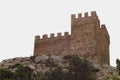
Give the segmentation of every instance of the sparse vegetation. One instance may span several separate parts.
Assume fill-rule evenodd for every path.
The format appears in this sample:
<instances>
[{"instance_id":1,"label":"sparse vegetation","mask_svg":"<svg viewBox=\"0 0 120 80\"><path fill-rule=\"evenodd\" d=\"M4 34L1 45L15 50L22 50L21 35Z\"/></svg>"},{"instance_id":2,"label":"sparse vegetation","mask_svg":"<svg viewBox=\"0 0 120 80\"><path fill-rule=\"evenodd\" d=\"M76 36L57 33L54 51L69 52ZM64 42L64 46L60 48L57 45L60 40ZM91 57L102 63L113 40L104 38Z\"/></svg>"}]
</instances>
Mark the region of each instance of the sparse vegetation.
<instances>
[{"instance_id":1,"label":"sparse vegetation","mask_svg":"<svg viewBox=\"0 0 120 80\"><path fill-rule=\"evenodd\" d=\"M16 64L8 67L11 68L17 68L14 74L13 72L12 72L7 69L1 69L0 72L0 80L17 80L15 79L20 80L32 80L31 73L32 75L32 70L28 67L27 66L23 66L20 64Z\"/></svg>"},{"instance_id":2,"label":"sparse vegetation","mask_svg":"<svg viewBox=\"0 0 120 80\"><path fill-rule=\"evenodd\" d=\"M82 59L76 55L72 55L74 56L68 56L67 59L69 60L70 64L70 66L68 68L68 75L67 73L68 77L68 80L95 80L95 75L93 71L93 66L91 65L90 64L85 58L83 59Z\"/></svg>"},{"instance_id":3,"label":"sparse vegetation","mask_svg":"<svg viewBox=\"0 0 120 80\"><path fill-rule=\"evenodd\" d=\"M120 78L119 77L115 75L113 75L106 77L106 79L104 80L120 80Z\"/></svg>"},{"instance_id":4,"label":"sparse vegetation","mask_svg":"<svg viewBox=\"0 0 120 80\"><path fill-rule=\"evenodd\" d=\"M94 69L92 65L90 65L90 64L86 59L82 59L76 55L70 55L63 57L68 61L69 65L68 67L63 68L63 67L58 65L54 65L54 62L51 60L49 58L45 64L52 69L50 69L50 70L43 74L44 73L38 73L34 74L34 71L28 67L26 66L20 65L22 64L17 64L9 66L9 68L7 69L1 69L0 72L0 80L96 80L95 76L95 72L99 71L98 69ZM8 70L9 69L14 69L15 67L16 69L14 73ZM33 57L32 58L33 60Z\"/></svg>"},{"instance_id":5,"label":"sparse vegetation","mask_svg":"<svg viewBox=\"0 0 120 80\"><path fill-rule=\"evenodd\" d=\"M46 80L65 80L64 77L65 76L63 71L62 68L63 67L58 67L60 66L57 67L53 70L48 73L45 79Z\"/></svg>"},{"instance_id":6,"label":"sparse vegetation","mask_svg":"<svg viewBox=\"0 0 120 80\"><path fill-rule=\"evenodd\" d=\"M33 71L29 68L30 67L20 65L19 67L18 65L17 71L16 69L14 76L15 74L15 79L20 80L32 80L32 77L31 76Z\"/></svg>"},{"instance_id":7,"label":"sparse vegetation","mask_svg":"<svg viewBox=\"0 0 120 80\"><path fill-rule=\"evenodd\" d=\"M7 69L1 69L0 72L0 80L12 80L12 79L14 76L12 72Z\"/></svg>"},{"instance_id":8,"label":"sparse vegetation","mask_svg":"<svg viewBox=\"0 0 120 80\"><path fill-rule=\"evenodd\" d=\"M63 57L70 62L69 63L70 66L66 68L66 71L64 71L62 67L58 66L53 70L49 72L46 76L45 80L96 80L95 73L93 71L93 66L91 66L89 62L85 59L81 59L76 55L70 55Z\"/></svg>"},{"instance_id":9,"label":"sparse vegetation","mask_svg":"<svg viewBox=\"0 0 120 80\"><path fill-rule=\"evenodd\" d=\"M111 74L110 76L106 77L106 79L104 80L120 80L120 76L119 78L120 74L120 60L118 59L116 59L116 64L117 66L116 67L118 71L118 75L115 75Z\"/></svg>"},{"instance_id":10,"label":"sparse vegetation","mask_svg":"<svg viewBox=\"0 0 120 80\"><path fill-rule=\"evenodd\" d=\"M120 75L120 60L118 58L116 61L117 67L116 65L118 72L119 77Z\"/></svg>"}]
</instances>

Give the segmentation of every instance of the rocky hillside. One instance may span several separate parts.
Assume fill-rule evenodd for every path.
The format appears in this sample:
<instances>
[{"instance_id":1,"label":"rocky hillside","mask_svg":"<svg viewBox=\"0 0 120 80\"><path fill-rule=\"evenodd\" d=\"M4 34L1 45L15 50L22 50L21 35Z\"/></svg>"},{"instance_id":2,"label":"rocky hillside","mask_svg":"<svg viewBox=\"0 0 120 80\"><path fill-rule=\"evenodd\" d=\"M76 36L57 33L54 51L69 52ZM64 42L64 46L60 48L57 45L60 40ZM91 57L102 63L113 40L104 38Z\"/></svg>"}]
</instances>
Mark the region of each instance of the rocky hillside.
<instances>
[{"instance_id":1,"label":"rocky hillside","mask_svg":"<svg viewBox=\"0 0 120 80\"><path fill-rule=\"evenodd\" d=\"M11 59L3 60L0 64L0 70L6 69L12 72L13 73L15 73L16 72L18 68L16 67L19 65L26 66L32 70L34 74L47 74L45 73L49 72L59 66L60 67L62 67L63 71L67 71L69 66L73 66L70 63L71 59L70 61L71 56L70 55L66 56L56 56L54 55L50 56L44 55L40 55L42 56L38 56L24 57L19 57ZM94 61L90 60L87 59L87 60L89 63L93 68L93 70L92 71L96 74L94 74L96 78L95 80L106 80L106 76L107 77L114 75L117 75L118 73L116 68L108 65L102 64L100 64ZM40 79L34 79L36 78L32 79L33 80L43 80L39 78ZM77 64L82 64L78 62ZM81 60L84 58L80 58ZM0 75L1 77L1 73L0 71ZM88 69L87 67L86 69ZM7 80L9 80L8 78ZM28 80L30 80L29 78Z\"/></svg>"}]
</instances>

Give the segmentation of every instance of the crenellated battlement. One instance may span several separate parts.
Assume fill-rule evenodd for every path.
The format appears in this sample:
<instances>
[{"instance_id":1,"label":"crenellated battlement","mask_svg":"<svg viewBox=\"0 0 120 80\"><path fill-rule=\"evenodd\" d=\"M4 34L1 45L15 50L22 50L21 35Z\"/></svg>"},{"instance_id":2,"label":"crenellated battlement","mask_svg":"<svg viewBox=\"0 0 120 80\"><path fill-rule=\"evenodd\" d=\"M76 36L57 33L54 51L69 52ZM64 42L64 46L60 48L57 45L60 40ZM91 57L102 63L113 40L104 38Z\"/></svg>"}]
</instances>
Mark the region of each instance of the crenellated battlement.
<instances>
[{"instance_id":1,"label":"crenellated battlement","mask_svg":"<svg viewBox=\"0 0 120 80\"><path fill-rule=\"evenodd\" d=\"M62 33L59 32L59 34L58 32L56 38L54 33L52 33L51 32L50 37L48 37L48 34L41 35L43 36L41 38L40 35L35 36L35 40L43 40L47 39L60 38L61 37L62 38L70 36L69 32L64 32L63 36Z\"/></svg>"},{"instance_id":2,"label":"crenellated battlement","mask_svg":"<svg viewBox=\"0 0 120 80\"><path fill-rule=\"evenodd\" d=\"M95 11L92 11L89 17L88 12L83 13L85 14L79 13L78 15L74 14L71 15L71 20L76 20L88 18L95 18L96 17L97 18L98 17Z\"/></svg>"},{"instance_id":3,"label":"crenellated battlement","mask_svg":"<svg viewBox=\"0 0 120 80\"><path fill-rule=\"evenodd\" d=\"M45 34L42 36L38 36L40 35L35 36L35 42L34 51L34 55L50 54L50 55L54 54L55 55L61 55L76 54L80 56L90 58L95 59L99 62L107 64L109 64L109 48L110 40L108 32L106 26L103 24L101 25L96 12L94 11L93 10L90 14L90 16L88 12L83 13L85 14L80 13L76 15L74 14L71 15L71 34L68 33L70 32L64 32L63 36L62 33L58 32L56 36L55 35L54 33L49 34L51 35Z\"/></svg>"}]
</instances>

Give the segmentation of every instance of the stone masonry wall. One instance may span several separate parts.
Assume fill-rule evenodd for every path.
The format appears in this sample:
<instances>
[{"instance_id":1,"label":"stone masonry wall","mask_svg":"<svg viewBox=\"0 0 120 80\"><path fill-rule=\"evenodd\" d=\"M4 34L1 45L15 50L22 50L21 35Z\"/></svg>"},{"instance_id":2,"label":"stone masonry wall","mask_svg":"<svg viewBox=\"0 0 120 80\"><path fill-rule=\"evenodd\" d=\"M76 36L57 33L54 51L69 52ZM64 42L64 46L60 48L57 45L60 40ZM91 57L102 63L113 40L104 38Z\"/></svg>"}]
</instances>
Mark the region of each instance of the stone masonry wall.
<instances>
[{"instance_id":1,"label":"stone masonry wall","mask_svg":"<svg viewBox=\"0 0 120 80\"><path fill-rule=\"evenodd\" d=\"M43 38L40 38L40 36L36 36L35 38L34 55L50 54L50 55L54 54L55 55L60 55L73 54L77 54L81 56L93 59L95 59L100 62L102 63L109 64L109 47L110 41L108 32L105 26L106 25L100 25L100 22L97 15L95 11L93 11L92 13L91 11L90 17L87 12L84 14L84 18L81 13L79 14L77 19L75 14L71 15L71 35L69 35L67 31L66 33L65 31L64 36L61 36L61 33L58 33L56 38L55 36L54 38L54 34L50 34L50 38L49 39L47 35L43 35Z\"/></svg>"},{"instance_id":2,"label":"stone masonry wall","mask_svg":"<svg viewBox=\"0 0 120 80\"><path fill-rule=\"evenodd\" d=\"M105 26L106 25L101 25L100 31L99 35L100 34L98 39L99 41L99 43L97 44L99 47L100 48L96 51L99 51L99 55L100 53L99 57L101 57L98 59L102 62L106 63L106 64L110 63L109 58L109 48L110 40L109 35Z\"/></svg>"},{"instance_id":3,"label":"stone masonry wall","mask_svg":"<svg viewBox=\"0 0 120 80\"><path fill-rule=\"evenodd\" d=\"M76 18L76 15L72 15L71 18L72 16L71 21L71 49L72 53L77 53L81 55L81 56L88 57L96 57L96 28L97 30L96 26L97 27L96 25L99 21L97 16L95 12L92 12L90 16L88 16L88 13L85 13L83 18L82 15L83 14L78 14L78 18Z\"/></svg>"},{"instance_id":4,"label":"stone masonry wall","mask_svg":"<svg viewBox=\"0 0 120 80\"><path fill-rule=\"evenodd\" d=\"M47 54L62 55L63 54L70 53L70 43L71 39L70 41L70 36L67 31L66 33L65 31L64 36L61 36L61 33L58 33L56 38L55 36L54 38L54 34L51 34L49 39L47 35L43 35L43 39L40 39L40 36L36 36L35 41L34 55Z\"/></svg>"}]
</instances>

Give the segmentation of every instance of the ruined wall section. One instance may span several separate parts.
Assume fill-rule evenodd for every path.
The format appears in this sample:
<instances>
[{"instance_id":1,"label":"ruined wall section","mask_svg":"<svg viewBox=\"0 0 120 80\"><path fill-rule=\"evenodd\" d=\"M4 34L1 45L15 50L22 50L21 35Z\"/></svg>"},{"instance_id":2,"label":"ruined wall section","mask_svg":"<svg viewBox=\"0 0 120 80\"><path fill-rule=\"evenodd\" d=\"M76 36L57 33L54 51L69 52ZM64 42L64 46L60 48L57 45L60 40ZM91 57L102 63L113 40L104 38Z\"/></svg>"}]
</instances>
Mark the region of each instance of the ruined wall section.
<instances>
[{"instance_id":1,"label":"ruined wall section","mask_svg":"<svg viewBox=\"0 0 120 80\"><path fill-rule=\"evenodd\" d=\"M45 54L50 55L48 54L53 55L51 54L58 55L62 55L63 54L64 55L70 53L70 40L71 42L70 38L71 40L70 36L71 37L68 32L65 32L63 37L61 34L62 33L58 33L56 38L54 35L55 34L50 34L50 38L49 39L47 35L43 35L43 37L44 38L40 39L40 36L36 36L35 38L34 55L38 55Z\"/></svg>"},{"instance_id":2,"label":"ruined wall section","mask_svg":"<svg viewBox=\"0 0 120 80\"><path fill-rule=\"evenodd\" d=\"M97 14L96 16L96 12L91 12L91 14L92 15L88 16L88 13L85 13L83 18L81 12L79 15L78 13L78 18L76 18L76 15L72 15L71 18L71 52L76 54L76 53L82 56L86 57L95 58L97 56L96 51L96 30L99 24L99 20Z\"/></svg>"}]
</instances>

